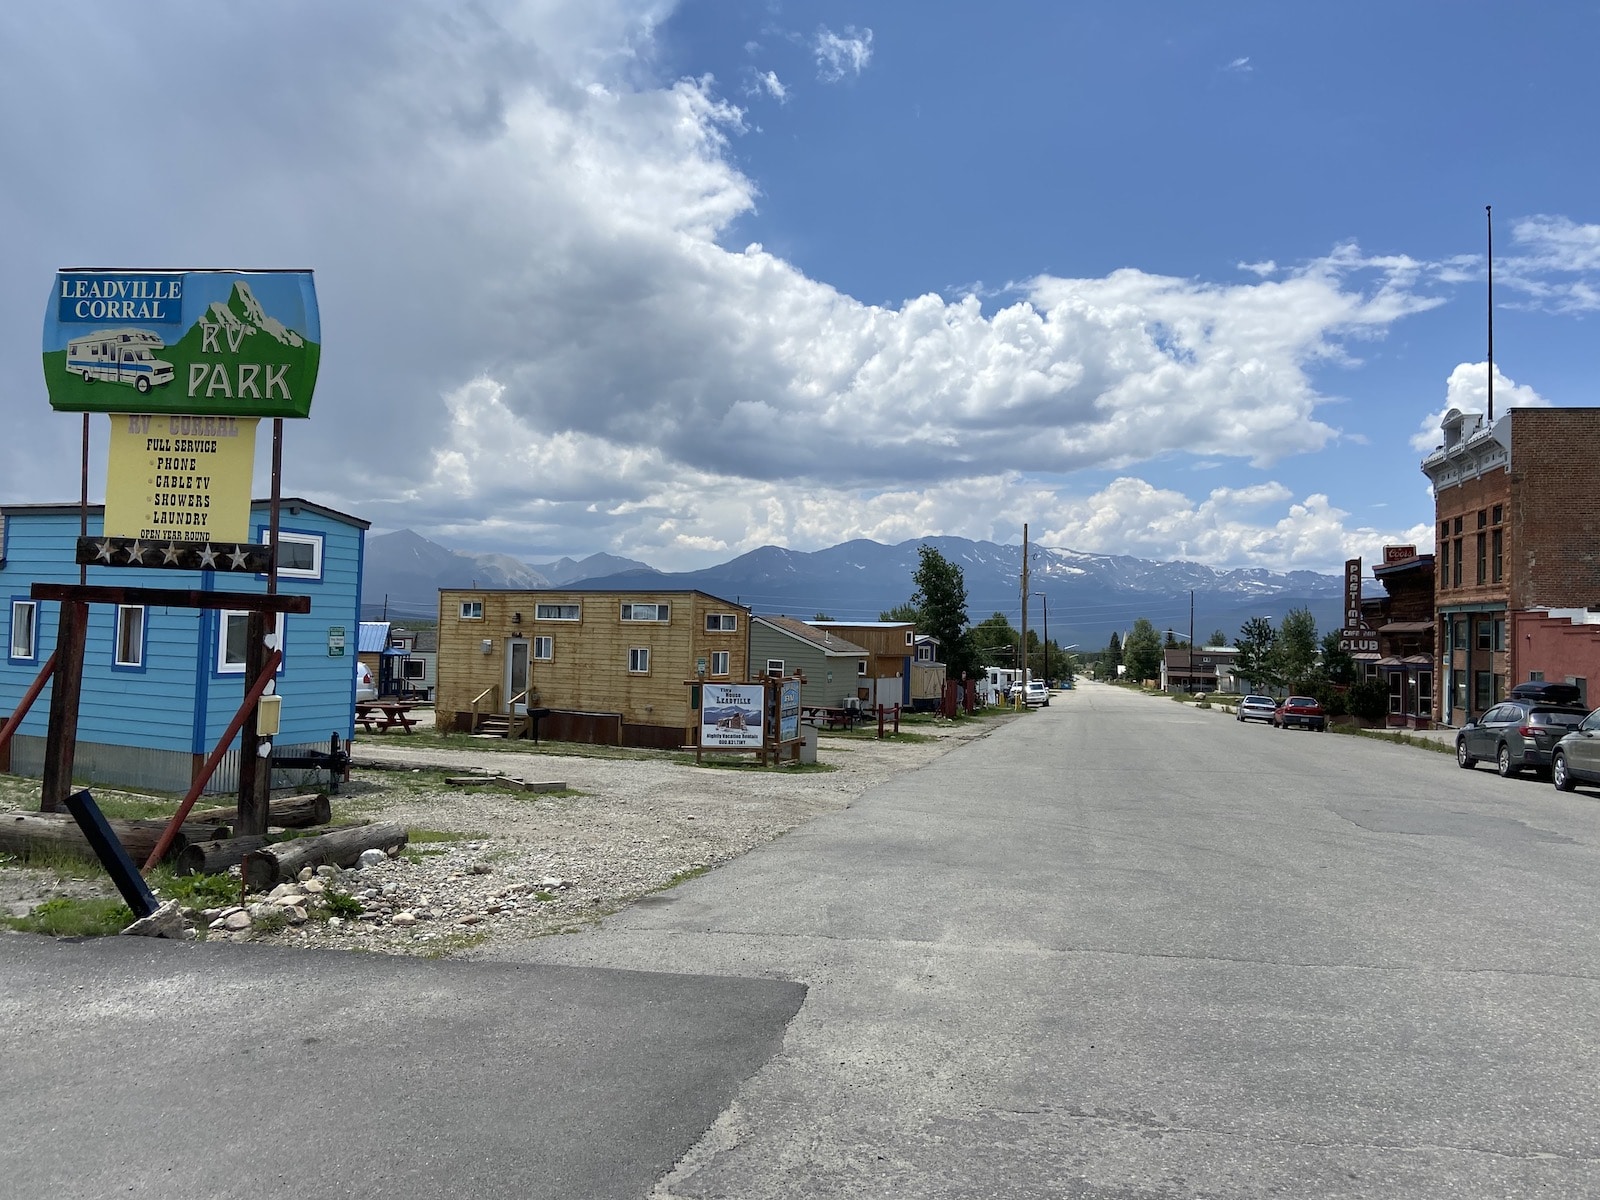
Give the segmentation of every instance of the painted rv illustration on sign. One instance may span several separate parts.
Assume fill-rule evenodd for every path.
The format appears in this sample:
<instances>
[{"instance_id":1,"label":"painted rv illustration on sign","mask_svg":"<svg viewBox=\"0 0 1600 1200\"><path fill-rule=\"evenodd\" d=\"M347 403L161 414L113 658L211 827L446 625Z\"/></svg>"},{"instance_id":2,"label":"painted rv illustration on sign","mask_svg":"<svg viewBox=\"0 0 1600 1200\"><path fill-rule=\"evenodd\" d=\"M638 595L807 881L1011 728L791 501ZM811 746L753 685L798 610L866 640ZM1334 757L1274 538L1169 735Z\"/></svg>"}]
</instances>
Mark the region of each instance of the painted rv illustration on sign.
<instances>
[{"instance_id":1,"label":"painted rv illustration on sign","mask_svg":"<svg viewBox=\"0 0 1600 1200\"><path fill-rule=\"evenodd\" d=\"M72 270L59 272L44 328L43 366L51 404L55 410L265 417L308 415L320 358L320 326L311 272L131 272Z\"/></svg>"},{"instance_id":2,"label":"painted rv illustration on sign","mask_svg":"<svg viewBox=\"0 0 1600 1200\"><path fill-rule=\"evenodd\" d=\"M96 331L68 342L65 370L70 374L78 376L88 383L105 382L129 385L141 394L172 383L173 364L156 356L164 347L161 337L151 331L133 328Z\"/></svg>"}]
</instances>

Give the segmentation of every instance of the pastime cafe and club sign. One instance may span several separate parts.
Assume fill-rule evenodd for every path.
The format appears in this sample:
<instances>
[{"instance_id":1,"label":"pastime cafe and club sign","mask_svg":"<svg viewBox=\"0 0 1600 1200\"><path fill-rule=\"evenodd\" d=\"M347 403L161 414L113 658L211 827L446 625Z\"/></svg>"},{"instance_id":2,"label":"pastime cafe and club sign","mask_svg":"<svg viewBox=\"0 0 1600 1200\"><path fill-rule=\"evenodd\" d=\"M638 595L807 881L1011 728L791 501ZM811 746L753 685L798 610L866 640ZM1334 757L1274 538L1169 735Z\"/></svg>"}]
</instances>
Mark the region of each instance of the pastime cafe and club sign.
<instances>
[{"instance_id":1,"label":"pastime cafe and club sign","mask_svg":"<svg viewBox=\"0 0 1600 1200\"><path fill-rule=\"evenodd\" d=\"M320 359L320 323L311 271L156 271L65 269L57 273L44 324L43 365L50 405L59 412L106 412L112 419L104 527L106 539L156 543L245 543L247 539L256 427L259 418L308 417ZM149 562L121 547L127 560L106 559L119 565L194 565L168 554L166 562Z\"/></svg>"}]
</instances>

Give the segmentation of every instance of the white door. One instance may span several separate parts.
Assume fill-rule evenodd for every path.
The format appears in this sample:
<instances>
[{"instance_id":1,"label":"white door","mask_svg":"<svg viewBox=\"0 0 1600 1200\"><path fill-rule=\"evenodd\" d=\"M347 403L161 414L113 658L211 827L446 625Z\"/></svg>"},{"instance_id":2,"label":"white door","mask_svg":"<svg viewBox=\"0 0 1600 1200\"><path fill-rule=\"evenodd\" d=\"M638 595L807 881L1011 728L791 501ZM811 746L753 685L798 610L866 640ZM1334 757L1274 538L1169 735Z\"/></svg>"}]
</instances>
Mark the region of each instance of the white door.
<instances>
[{"instance_id":1,"label":"white door","mask_svg":"<svg viewBox=\"0 0 1600 1200\"><path fill-rule=\"evenodd\" d=\"M505 690L506 702L510 711L517 715L527 715L526 693L530 684L529 670L530 666L529 641L524 638L510 638L507 643Z\"/></svg>"}]
</instances>

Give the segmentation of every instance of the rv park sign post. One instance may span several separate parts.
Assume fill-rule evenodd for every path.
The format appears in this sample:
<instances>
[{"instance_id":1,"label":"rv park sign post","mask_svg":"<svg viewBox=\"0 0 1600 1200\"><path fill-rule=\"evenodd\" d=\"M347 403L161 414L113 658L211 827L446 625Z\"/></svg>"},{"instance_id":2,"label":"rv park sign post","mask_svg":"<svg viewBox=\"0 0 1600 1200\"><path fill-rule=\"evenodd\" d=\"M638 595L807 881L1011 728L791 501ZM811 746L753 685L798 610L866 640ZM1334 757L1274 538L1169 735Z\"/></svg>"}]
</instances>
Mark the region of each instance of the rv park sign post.
<instances>
[{"instance_id":1,"label":"rv park sign post","mask_svg":"<svg viewBox=\"0 0 1600 1200\"><path fill-rule=\"evenodd\" d=\"M309 612L309 597L276 595L283 417L308 417L320 361L320 320L311 271L63 268L56 274L43 325L43 372L52 409L83 414L78 586L34 585L34 597L62 603L51 702L40 808L56 811L70 789L88 603L123 603L248 612L244 702L174 818L173 833L198 796L236 731L240 734L239 833L265 833L271 745L257 734L257 699L272 692L280 650L267 644L270 614ZM265 573L267 594L86 585L90 566ZM255 430L261 418L273 418L269 536L263 545L248 541ZM112 422L102 536L87 536L90 413L108 413Z\"/></svg>"}]
</instances>

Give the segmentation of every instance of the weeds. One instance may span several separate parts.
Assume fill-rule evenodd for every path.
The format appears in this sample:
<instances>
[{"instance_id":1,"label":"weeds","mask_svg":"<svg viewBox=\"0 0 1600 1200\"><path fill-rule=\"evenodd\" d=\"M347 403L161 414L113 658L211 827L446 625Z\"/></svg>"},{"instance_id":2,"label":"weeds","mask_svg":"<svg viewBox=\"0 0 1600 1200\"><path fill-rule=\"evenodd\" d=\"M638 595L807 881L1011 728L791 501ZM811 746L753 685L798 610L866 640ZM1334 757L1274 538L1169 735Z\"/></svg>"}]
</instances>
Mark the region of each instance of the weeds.
<instances>
[{"instance_id":1,"label":"weeds","mask_svg":"<svg viewBox=\"0 0 1600 1200\"><path fill-rule=\"evenodd\" d=\"M135 920L131 911L120 899L55 897L40 904L24 917L0 916L0 925L18 931L57 937L96 937L116 935Z\"/></svg>"}]
</instances>

